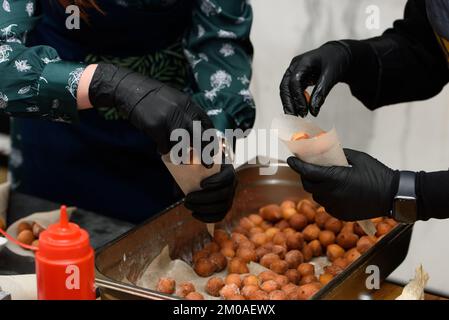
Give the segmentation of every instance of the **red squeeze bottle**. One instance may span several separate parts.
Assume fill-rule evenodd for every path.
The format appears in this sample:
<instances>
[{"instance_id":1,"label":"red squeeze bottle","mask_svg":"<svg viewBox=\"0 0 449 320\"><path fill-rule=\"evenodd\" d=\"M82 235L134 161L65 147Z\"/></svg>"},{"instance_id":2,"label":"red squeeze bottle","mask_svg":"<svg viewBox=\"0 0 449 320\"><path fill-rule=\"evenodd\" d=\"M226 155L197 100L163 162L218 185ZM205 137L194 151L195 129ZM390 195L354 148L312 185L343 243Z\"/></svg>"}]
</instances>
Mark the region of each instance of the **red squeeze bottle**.
<instances>
[{"instance_id":1,"label":"red squeeze bottle","mask_svg":"<svg viewBox=\"0 0 449 320\"><path fill-rule=\"evenodd\" d=\"M94 300L96 297L94 283L95 278L94 265L94 251L90 245L88 233L77 225L69 222L65 206L61 206L60 221L50 226L40 234L38 249L35 255L37 282L38 300Z\"/></svg>"}]
</instances>

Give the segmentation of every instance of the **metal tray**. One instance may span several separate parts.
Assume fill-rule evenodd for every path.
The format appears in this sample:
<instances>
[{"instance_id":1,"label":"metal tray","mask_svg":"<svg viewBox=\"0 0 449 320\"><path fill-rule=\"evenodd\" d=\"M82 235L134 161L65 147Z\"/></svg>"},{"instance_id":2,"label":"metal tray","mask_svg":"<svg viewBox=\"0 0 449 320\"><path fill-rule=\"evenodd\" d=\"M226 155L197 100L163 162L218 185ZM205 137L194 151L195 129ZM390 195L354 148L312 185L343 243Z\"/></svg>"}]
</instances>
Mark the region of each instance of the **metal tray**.
<instances>
[{"instance_id":1,"label":"metal tray","mask_svg":"<svg viewBox=\"0 0 449 320\"><path fill-rule=\"evenodd\" d=\"M174 296L162 294L147 288L138 287L135 283L146 268L165 246L169 245L171 259L179 258L190 262L192 249L197 249L210 239L206 226L193 218L180 201L106 245L97 251L95 260L96 270L96 281L103 299L133 299L178 300ZM398 225L374 246L318 292L312 299L364 299L369 292L365 285L368 275L367 266L378 266L380 282L384 280L407 256L413 225ZM284 163L269 165L274 169L278 169L274 175L261 175L259 170L264 166L247 164L237 170L239 184L231 211L220 226L229 229L241 217L258 211L259 207L271 203L279 203L286 199L297 200L311 196L304 191L297 174Z\"/></svg>"}]
</instances>

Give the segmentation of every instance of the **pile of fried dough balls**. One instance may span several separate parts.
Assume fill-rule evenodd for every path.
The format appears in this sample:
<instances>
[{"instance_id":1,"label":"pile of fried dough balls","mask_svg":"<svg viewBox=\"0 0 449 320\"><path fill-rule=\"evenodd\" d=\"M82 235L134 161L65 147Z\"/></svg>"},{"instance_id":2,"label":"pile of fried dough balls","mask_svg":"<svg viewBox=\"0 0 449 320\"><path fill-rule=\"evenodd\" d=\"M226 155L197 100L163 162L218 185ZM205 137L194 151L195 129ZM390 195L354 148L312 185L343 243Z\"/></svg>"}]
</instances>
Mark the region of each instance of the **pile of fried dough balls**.
<instances>
[{"instance_id":1,"label":"pile of fried dough balls","mask_svg":"<svg viewBox=\"0 0 449 320\"><path fill-rule=\"evenodd\" d=\"M376 242L398 224L395 220L387 218L376 218L372 220L376 226L377 232L375 236L367 236L357 222L343 222L331 216L325 209L309 199L303 199L298 202L286 200L279 205L270 204L260 208L258 212L242 218L230 235L223 229L215 230L213 240L193 255L193 268L200 277L208 277L227 268L227 276L223 279L219 277L211 277L207 282L205 290L209 295L228 300L305 300L310 298L354 261L373 246ZM191 283L182 283L176 291L174 279L161 278L157 287L158 291L179 296L188 299L204 299L203 295L197 292ZM309 263L314 257L326 255L330 263L324 268L324 272L318 275L313 264ZM248 266L250 262L258 263L268 269L256 275L250 274Z\"/></svg>"}]
</instances>

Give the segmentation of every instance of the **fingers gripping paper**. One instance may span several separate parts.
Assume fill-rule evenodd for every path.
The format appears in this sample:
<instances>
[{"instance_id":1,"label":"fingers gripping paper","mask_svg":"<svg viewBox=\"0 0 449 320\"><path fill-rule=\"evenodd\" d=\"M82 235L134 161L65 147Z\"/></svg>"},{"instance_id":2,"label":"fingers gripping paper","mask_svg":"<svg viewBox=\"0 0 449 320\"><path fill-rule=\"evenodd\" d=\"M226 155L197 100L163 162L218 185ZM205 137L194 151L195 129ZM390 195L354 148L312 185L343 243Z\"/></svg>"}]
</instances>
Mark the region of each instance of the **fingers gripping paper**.
<instances>
[{"instance_id":1,"label":"fingers gripping paper","mask_svg":"<svg viewBox=\"0 0 449 320\"><path fill-rule=\"evenodd\" d=\"M326 166L349 166L346 158L338 138L335 128L323 134L323 130L314 124L299 117L285 115L274 119L270 128L278 130L278 137L287 147L292 153L303 161L317 165ZM369 220L357 221L364 231L369 235L373 235L377 232L374 224ZM313 138L291 141L291 138L295 132L302 132L306 133Z\"/></svg>"}]
</instances>

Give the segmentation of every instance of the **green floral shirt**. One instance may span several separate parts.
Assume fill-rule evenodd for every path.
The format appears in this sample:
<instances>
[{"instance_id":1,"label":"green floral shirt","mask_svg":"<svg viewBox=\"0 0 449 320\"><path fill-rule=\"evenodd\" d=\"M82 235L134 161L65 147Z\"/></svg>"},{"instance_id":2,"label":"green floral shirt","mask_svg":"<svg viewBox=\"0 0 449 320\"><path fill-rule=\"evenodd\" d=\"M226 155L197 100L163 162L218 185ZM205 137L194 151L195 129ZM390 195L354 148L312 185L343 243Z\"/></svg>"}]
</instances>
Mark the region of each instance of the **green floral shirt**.
<instances>
[{"instance_id":1,"label":"green floral shirt","mask_svg":"<svg viewBox=\"0 0 449 320\"><path fill-rule=\"evenodd\" d=\"M247 0L193 0L192 24L183 37L182 46L184 57L188 60L194 80L189 89L194 100L207 112L217 129L223 131L228 128L252 128L255 116L255 107L249 88L251 76L251 67L252 49L249 38L252 21L252 10ZM35 13L36 0L0 0L0 111L13 116L31 117L68 122L77 121L76 93L80 77L86 65L90 63L108 60L104 57L98 59L88 55L85 61L79 62L61 60L56 50L48 46L40 46L26 47L26 34L39 22L39 17ZM151 67L155 59L152 55L142 60ZM147 0L153 4L161 0ZM161 81L167 80L162 77Z\"/></svg>"}]
</instances>

